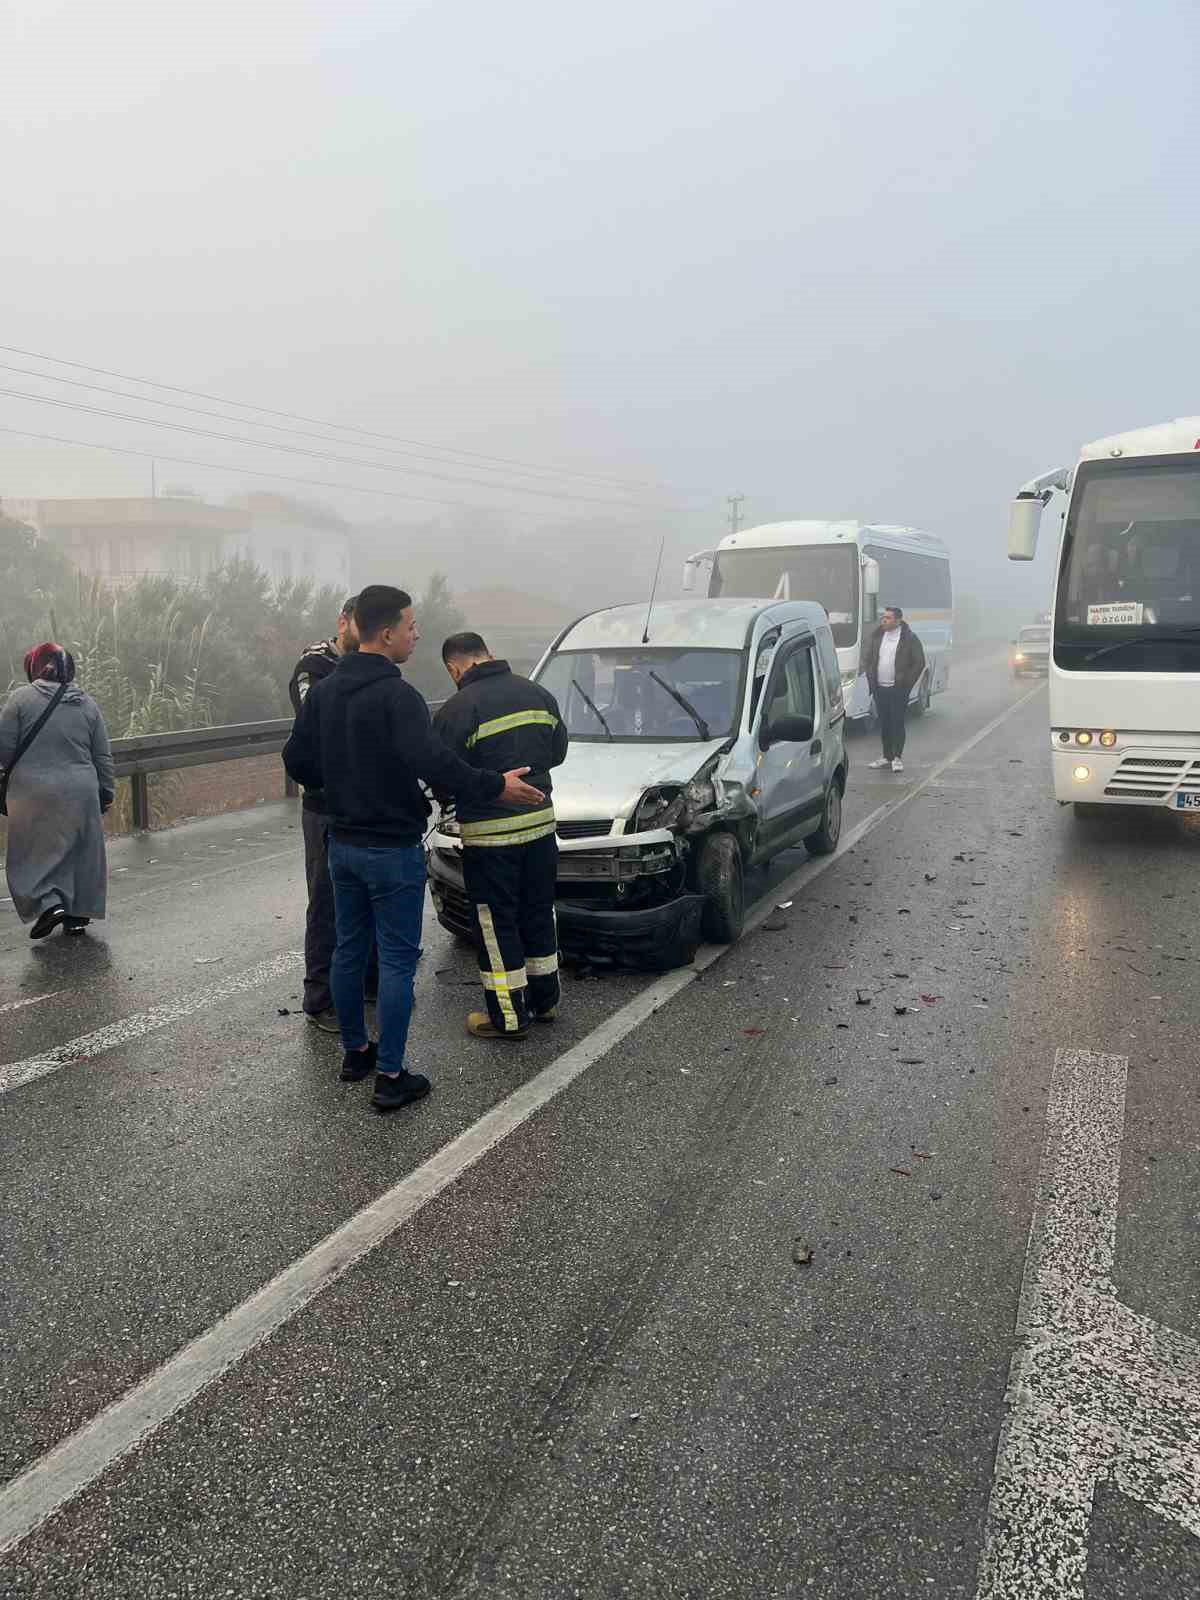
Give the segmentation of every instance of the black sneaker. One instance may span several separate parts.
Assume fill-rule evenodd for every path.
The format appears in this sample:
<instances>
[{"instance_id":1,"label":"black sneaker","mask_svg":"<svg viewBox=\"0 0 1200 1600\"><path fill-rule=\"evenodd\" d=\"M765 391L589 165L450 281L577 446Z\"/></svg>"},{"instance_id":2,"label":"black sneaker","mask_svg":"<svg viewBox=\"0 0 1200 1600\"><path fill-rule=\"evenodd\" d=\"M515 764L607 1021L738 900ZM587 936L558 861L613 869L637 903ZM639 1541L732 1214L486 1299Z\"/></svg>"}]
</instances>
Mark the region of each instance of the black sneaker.
<instances>
[{"instance_id":1,"label":"black sneaker","mask_svg":"<svg viewBox=\"0 0 1200 1600\"><path fill-rule=\"evenodd\" d=\"M376 1070L377 1044L371 1040L364 1051L349 1051L344 1054L340 1077L342 1082L359 1082Z\"/></svg>"},{"instance_id":2,"label":"black sneaker","mask_svg":"<svg viewBox=\"0 0 1200 1600\"><path fill-rule=\"evenodd\" d=\"M429 1094L431 1087L430 1079L423 1075L404 1071L394 1076L385 1075L377 1072L371 1105L381 1111L396 1109L416 1102Z\"/></svg>"}]
</instances>

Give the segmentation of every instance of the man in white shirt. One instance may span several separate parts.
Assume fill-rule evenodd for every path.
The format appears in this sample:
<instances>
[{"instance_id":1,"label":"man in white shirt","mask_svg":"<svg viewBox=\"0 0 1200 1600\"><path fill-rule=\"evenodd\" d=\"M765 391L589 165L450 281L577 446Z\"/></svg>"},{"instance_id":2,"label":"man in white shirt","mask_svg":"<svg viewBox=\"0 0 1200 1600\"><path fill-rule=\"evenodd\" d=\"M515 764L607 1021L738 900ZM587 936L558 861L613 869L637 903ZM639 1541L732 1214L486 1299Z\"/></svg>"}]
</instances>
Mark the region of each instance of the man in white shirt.
<instances>
[{"instance_id":1,"label":"man in white shirt","mask_svg":"<svg viewBox=\"0 0 1200 1600\"><path fill-rule=\"evenodd\" d=\"M875 770L888 768L897 773L904 771L902 758L905 741L905 716L910 695L926 669L923 647L907 623L899 606L890 606L884 611L881 623L868 642L863 665L877 707L883 755L867 765Z\"/></svg>"}]
</instances>

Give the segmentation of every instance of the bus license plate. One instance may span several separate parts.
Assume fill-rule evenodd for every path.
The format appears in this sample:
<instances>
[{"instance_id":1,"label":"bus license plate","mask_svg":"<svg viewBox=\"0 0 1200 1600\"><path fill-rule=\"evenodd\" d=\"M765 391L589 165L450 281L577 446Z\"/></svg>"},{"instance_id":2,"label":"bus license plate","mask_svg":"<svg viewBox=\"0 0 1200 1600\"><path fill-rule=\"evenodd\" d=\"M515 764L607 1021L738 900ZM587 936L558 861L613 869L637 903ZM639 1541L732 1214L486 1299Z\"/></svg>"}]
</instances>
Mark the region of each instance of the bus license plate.
<instances>
[{"instance_id":1,"label":"bus license plate","mask_svg":"<svg viewBox=\"0 0 1200 1600\"><path fill-rule=\"evenodd\" d=\"M1175 798L1175 808L1182 810L1200 810L1200 793L1176 793Z\"/></svg>"}]
</instances>

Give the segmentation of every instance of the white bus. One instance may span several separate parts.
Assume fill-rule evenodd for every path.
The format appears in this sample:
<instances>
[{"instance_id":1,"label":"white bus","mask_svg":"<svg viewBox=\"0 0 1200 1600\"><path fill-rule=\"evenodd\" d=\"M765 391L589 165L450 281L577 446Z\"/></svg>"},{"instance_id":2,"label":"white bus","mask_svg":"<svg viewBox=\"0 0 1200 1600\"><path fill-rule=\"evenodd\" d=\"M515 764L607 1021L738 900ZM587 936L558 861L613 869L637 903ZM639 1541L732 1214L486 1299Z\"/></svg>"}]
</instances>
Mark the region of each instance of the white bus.
<instances>
[{"instance_id":1,"label":"white bus","mask_svg":"<svg viewBox=\"0 0 1200 1600\"><path fill-rule=\"evenodd\" d=\"M864 525L854 521L787 521L763 525L726 536L715 550L693 555L685 564L683 587L688 593L700 587L709 597L808 600L822 604L830 618L841 674L848 717L862 724L873 716L870 692L861 666L865 639L876 625L880 606L899 605L925 649L928 670L913 690L912 702L915 715L927 710L932 696L948 687L953 623L953 596L948 550L938 537L906 527Z\"/></svg>"},{"instance_id":2,"label":"white bus","mask_svg":"<svg viewBox=\"0 0 1200 1600\"><path fill-rule=\"evenodd\" d=\"M1049 669L1050 738L1056 799L1085 813L1098 804L1161 806L1187 811L1200 810L1200 418L1188 418L1111 437L1086 445L1075 468L1057 469L1027 484L1010 508L1009 559L1033 560L1042 510L1057 489L1068 495L1059 546Z\"/></svg>"}]
</instances>

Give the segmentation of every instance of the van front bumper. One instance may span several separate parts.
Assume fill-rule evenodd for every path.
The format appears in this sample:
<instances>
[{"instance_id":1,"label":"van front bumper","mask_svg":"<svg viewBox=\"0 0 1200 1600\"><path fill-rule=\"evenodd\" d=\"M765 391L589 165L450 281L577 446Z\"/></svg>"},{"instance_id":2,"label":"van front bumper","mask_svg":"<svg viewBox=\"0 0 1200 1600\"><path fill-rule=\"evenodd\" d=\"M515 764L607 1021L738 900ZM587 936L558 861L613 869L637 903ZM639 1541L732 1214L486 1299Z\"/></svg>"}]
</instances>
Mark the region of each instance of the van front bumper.
<instances>
[{"instance_id":1,"label":"van front bumper","mask_svg":"<svg viewBox=\"0 0 1200 1600\"><path fill-rule=\"evenodd\" d=\"M678 965L681 951L688 958L699 942L704 896L683 892L670 893L666 886L682 879L681 845L670 834L639 835L637 845L623 843L619 848L561 851L556 901L560 948L567 956L641 968L660 968ZM429 888L439 922L449 931L473 943L479 939L474 911L466 893L459 844L445 835L435 834L427 853ZM640 888L652 899L638 898ZM627 894L633 903L621 904ZM592 898L577 898L590 891Z\"/></svg>"}]
</instances>

